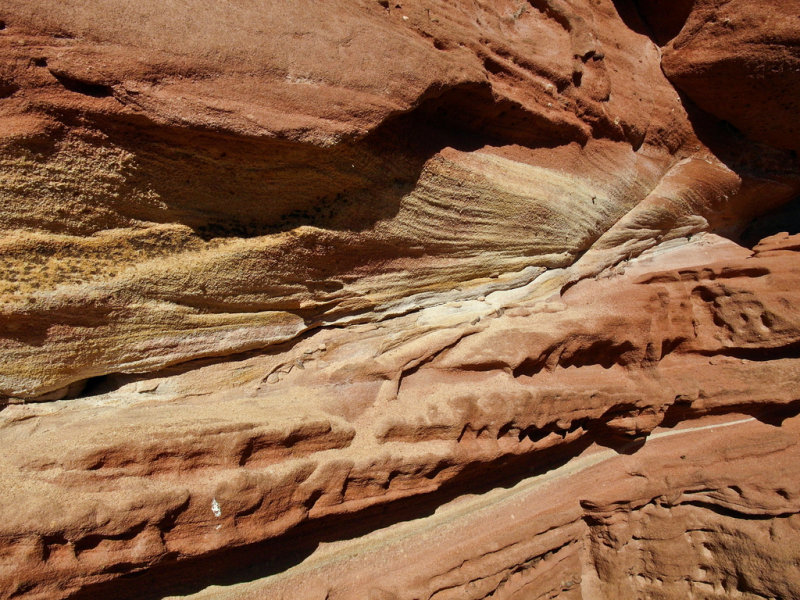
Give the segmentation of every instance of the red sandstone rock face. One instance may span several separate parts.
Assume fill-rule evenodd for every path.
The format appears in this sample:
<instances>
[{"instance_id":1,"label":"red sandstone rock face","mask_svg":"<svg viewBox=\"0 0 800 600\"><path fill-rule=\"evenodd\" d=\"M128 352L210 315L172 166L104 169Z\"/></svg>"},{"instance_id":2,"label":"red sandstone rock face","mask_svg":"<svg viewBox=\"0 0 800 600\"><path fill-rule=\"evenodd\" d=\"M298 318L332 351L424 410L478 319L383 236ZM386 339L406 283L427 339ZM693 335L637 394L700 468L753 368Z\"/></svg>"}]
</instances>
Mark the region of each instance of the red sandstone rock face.
<instances>
[{"instance_id":1,"label":"red sandstone rock face","mask_svg":"<svg viewBox=\"0 0 800 600\"><path fill-rule=\"evenodd\" d=\"M101 9L82 2L8 1L0 9L0 432L0 597L7 598L561 598L788 598L800 596L797 566L800 286L795 50L798 27L792 3L535 0L528 2L280 2L187 5L177 2L109 2Z\"/></svg>"},{"instance_id":2,"label":"red sandstone rock face","mask_svg":"<svg viewBox=\"0 0 800 600\"><path fill-rule=\"evenodd\" d=\"M665 74L702 109L730 123L754 140L797 151L800 147L800 134L796 116L800 106L800 1L755 2L748 0L723 1L696 1L683 29L665 46L663 64Z\"/></svg>"}]
</instances>

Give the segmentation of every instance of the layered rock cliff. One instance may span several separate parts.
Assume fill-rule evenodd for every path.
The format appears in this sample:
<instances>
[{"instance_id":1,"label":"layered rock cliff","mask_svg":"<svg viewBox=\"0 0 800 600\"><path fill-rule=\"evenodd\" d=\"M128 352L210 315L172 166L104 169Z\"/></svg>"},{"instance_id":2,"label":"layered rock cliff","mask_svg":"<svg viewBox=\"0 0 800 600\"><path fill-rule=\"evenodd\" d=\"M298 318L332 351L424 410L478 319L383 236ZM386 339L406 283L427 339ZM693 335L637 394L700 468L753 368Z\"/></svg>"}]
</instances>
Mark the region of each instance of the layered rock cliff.
<instances>
[{"instance_id":1,"label":"layered rock cliff","mask_svg":"<svg viewBox=\"0 0 800 600\"><path fill-rule=\"evenodd\" d=\"M792 0L616 0L362 0L233 2L8 0L0 8L0 235L0 598L420 598L792 598L800 595L800 167L800 4Z\"/></svg>"}]
</instances>

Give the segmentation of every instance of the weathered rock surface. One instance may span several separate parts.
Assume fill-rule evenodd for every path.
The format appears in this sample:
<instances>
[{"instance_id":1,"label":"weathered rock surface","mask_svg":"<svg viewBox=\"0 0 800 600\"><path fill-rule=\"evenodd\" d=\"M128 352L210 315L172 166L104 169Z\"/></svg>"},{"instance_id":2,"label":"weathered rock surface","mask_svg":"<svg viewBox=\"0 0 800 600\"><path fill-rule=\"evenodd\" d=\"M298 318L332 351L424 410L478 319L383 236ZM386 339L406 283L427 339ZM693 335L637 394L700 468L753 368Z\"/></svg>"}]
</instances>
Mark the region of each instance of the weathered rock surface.
<instances>
[{"instance_id":1,"label":"weathered rock surface","mask_svg":"<svg viewBox=\"0 0 800 600\"><path fill-rule=\"evenodd\" d=\"M0 9L0 371L0 597L7 598L562 598L791 598L800 595L800 455L800 241L796 54L800 23L794 2L701 1L676 3L597 0L194 3L112 0L101 8L72 0L7 0Z\"/></svg>"},{"instance_id":2,"label":"weathered rock surface","mask_svg":"<svg viewBox=\"0 0 800 600\"><path fill-rule=\"evenodd\" d=\"M788 149L800 150L800 132L796 116L800 106L800 2L737 0L729 1L701 0L696 2L682 30L664 49L663 70L673 82L704 110L730 123L752 139Z\"/></svg>"}]
</instances>

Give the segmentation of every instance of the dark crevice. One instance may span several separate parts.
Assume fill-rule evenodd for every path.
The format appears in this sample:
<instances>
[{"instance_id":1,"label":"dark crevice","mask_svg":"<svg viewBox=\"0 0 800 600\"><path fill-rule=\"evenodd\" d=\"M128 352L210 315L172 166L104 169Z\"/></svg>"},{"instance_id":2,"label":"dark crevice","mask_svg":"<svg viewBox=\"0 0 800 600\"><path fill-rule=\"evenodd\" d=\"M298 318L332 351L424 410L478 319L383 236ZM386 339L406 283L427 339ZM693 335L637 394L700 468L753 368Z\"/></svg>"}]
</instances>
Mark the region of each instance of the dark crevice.
<instances>
[{"instance_id":1,"label":"dark crevice","mask_svg":"<svg viewBox=\"0 0 800 600\"><path fill-rule=\"evenodd\" d=\"M682 30L695 4L695 0L613 0L615 6L620 17L628 28L640 34L648 36L657 45L664 46Z\"/></svg>"},{"instance_id":2,"label":"dark crevice","mask_svg":"<svg viewBox=\"0 0 800 600\"><path fill-rule=\"evenodd\" d=\"M655 36L648 24L644 20L639 11L636 0L612 0L617 13L620 18L629 29L641 35L644 35L654 40Z\"/></svg>"},{"instance_id":3,"label":"dark crevice","mask_svg":"<svg viewBox=\"0 0 800 600\"><path fill-rule=\"evenodd\" d=\"M772 514L773 513L751 513L742 511L730 506L724 506L711 502L696 500L691 500L681 503L684 505L688 505L709 510L723 516L739 520L748 520L763 521L790 517L797 513L793 512L789 512Z\"/></svg>"},{"instance_id":4,"label":"dark crevice","mask_svg":"<svg viewBox=\"0 0 800 600\"><path fill-rule=\"evenodd\" d=\"M637 349L629 340L618 344L612 340L596 340L586 346L577 348L566 348L561 344L555 345L542 352L539 357L526 359L515 368L512 373L515 378L524 377L532 377L546 369L593 366L598 365L607 370L616 365L624 366L630 363L633 358L637 353Z\"/></svg>"},{"instance_id":5,"label":"dark crevice","mask_svg":"<svg viewBox=\"0 0 800 600\"><path fill-rule=\"evenodd\" d=\"M109 375L103 375L90 378L86 381L82 391L75 397L90 397L100 395L119 389L120 385L114 378L114 374Z\"/></svg>"},{"instance_id":6,"label":"dark crevice","mask_svg":"<svg viewBox=\"0 0 800 600\"><path fill-rule=\"evenodd\" d=\"M69 400L89 398L112 392L129 382L149 378L139 375L127 375L116 373L110 373L72 382L65 387L31 398L29 402L40 402L62 400Z\"/></svg>"},{"instance_id":7,"label":"dark crevice","mask_svg":"<svg viewBox=\"0 0 800 600\"><path fill-rule=\"evenodd\" d=\"M792 418L800 415L800 398L782 405L764 406L758 406L750 408L750 414L763 423L776 427L780 427L786 419Z\"/></svg>"},{"instance_id":8,"label":"dark crevice","mask_svg":"<svg viewBox=\"0 0 800 600\"><path fill-rule=\"evenodd\" d=\"M695 133L702 142L711 149L715 156L731 169L742 175L753 179L774 180L789 177L797 177L800 164L794 151L774 147L751 139L731 123L720 119L702 109L681 90L676 90L694 128Z\"/></svg>"},{"instance_id":9,"label":"dark crevice","mask_svg":"<svg viewBox=\"0 0 800 600\"><path fill-rule=\"evenodd\" d=\"M702 109L683 92L676 89L698 139L727 167L741 177L742 183L736 195L729 199L737 204L722 210L715 210L707 215L711 231L742 245L752 246L764 236L779 232L783 229L796 231L798 226L797 210L798 194L800 190L800 165L796 152L778 148L752 140L731 124L716 117Z\"/></svg>"},{"instance_id":10,"label":"dark crevice","mask_svg":"<svg viewBox=\"0 0 800 600\"><path fill-rule=\"evenodd\" d=\"M721 356L739 359L756 362L761 362L788 359L800 359L800 341L796 341L782 346L749 348L744 347L732 348L726 348L704 351L697 351L696 354L712 357L717 356Z\"/></svg>"},{"instance_id":11,"label":"dark crevice","mask_svg":"<svg viewBox=\"0 0 800 600\"><path fill-rule=\"evenodd\" d=\"M556 423L552 423L540 428L535 426L531 426L520 429L517 435L520 442L526 439L536 443L543 440L552 434L556 434L562 438L577 431L582 428L587 429L593 421L589 419L581 419L572 422L568 428L559 427Z\"/></svg>"},{"instance_id":12,"label":"dark crevice","mask_svg":"<svg viewBox=\"0 0 800 600\"><path fill-rule=\"evenodd\" d=\"M795 400L782 404L745 403L731 404L710 409L699 410L692 407L690 401L686 399L680 399L665 411L660 427L673 428L681 423L702 417L738 414L751 416L761 422L779 428L785 420L800 415L800 399Z\"/></svg>"},{"instance_id":13,"label":"dark crevice","mask_svg":"<svg viewBox=\"0 0 800 600\"><path fill-rule=\"evenodd\" d=\"M96 98L104 98L113 96L113 87L106 85L84 81L59 72L53 71L51 68L51 73L65 89L84 95Z\"/></svg>"},{"instance_id":14,"label":"dark crevice","mask_svg":"<svg viewBox=\"0 0 800 600\"><path fill-rule=\"evenodd\" d=\"M246 441L244 446L241 450L239 455L238 464L240 466L245 466L250 459L255 449L256 438L251 438Z\"/></svg>"},{"instance_id":15,"label":"dark crevice","mask_svg":"<svg viewBox=\"0 0 800 600\"><path fill-rule=\"evenodd\" d=\"M558 2L553 0L528 0L528 3L538 11L557 22L562 28L568 32L572 32L573 27L567 14L563 9L559 7Z\"/></svg>"},{"instance_id":16,"label":"dark crevice","mask_svg":"<svg viewBox=\"0 0 800 600\"><path fill-rule=\"evenodd\" d=\"M678 281L695 281L695 282L720 280L744 277L749 278L756 278L768 276L772 273L769 268L757 266L733 266L725 267L716 272L712 268L677 270L677 279L673 273L659 274L644 277L634 282L639 285L646 285L662 283L672 283ZM713 301L715 295L704 285L697 288L699 294L709 301Z\"/></svg>"},{"instance_id":17,"label":"dark crevice","mask_svg":"<svg viewBox=\"0 0 800 600\"><path fill-rule=\"evenodd\" d=\"M659 360L663 360L667 356L675 352L683 343L687 341L687 338L683 337L679 337L672 339L666 338L662 340L660 352Z\"/></svg>"},{"instance_id":18,"label":"dark crevice","mask_svg":"<svg viewBox=\"0 0 800 600\"><path fill-rule=\"evenodd\" d=\"M147 522L143 522L122 533L113 535L87 535L75 541L73 545L76 556L88 551L96 549L106 540L113 541L128 541L132 540L140 534L147 526Z\"/></svg>"},{"instance_id":19,"label":"dark crevice","mask_svg":"<svg viewBox=\"0 0 800 600\"><path fill-rule=\"evenodd\" d=\"M459 365L458 370L460 372L472 372L477 373L497 371L508 371L512 368L505 362L498 360L496 361L492 361Z\"/></svg>"},{"instance_id":20,"label":"dark crevice","mask_svg":"<svg viewBox=\"0 0 800 600\"><path fill-rule=\"evenodd\" d=\"M52 535L46 535L41 538L42 548L42 559L44 563L50 558L55 548L65 546L69 544L69 542L63 534L56 534Z\"/></svg>"},{"instance_id":21,"label":"dark crevice","mask_svg":"<svg viewBox=\"0 0 800 600\"><path fill-rule=\"evenodd\" d=\"M186 499L182 503L167 511L165 515L157 525L160 531L168 531L174 528L178 518L181 514L187 510L191 502L191 496L187 495Z\"/></svg>"},{"instance_id":22,"label":"dark crevice","mask_svg":"<svg viewBox=\"0 0 800 600\"><path fill-rule=\"evenodd\" d=\"M0 79L0 99L9 97L18 91L21 88L16 83L4 79Z\"/></svg>"},{"instance_id":23,"label":"dark crevice","mask_svg":"<svg viewBox=\"0 0 800 600\"><path fill-rule=\"evenodd\" d=\"M783 232L793 235L800 234L800 196L786 205L750 221L745 228L741 235L741 244L749 248L753 248L763 239Z\"/></svg>"}]
</instances>

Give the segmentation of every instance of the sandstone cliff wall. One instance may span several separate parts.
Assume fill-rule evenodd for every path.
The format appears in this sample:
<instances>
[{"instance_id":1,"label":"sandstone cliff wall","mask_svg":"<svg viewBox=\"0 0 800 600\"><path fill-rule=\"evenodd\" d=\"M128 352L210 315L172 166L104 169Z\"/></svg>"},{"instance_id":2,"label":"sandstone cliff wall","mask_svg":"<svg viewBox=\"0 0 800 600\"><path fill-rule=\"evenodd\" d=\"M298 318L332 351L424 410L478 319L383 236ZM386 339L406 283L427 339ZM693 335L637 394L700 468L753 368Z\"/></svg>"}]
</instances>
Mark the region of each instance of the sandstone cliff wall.
<instances>
[{"instance_id":1,"label":"sandstone cliff wall","mask_svg":"<svg viewBox=\"0 0 800 600\"><path fill-rule=\"evenodd\" d=\"M800 4L795 0L493 0L311 0L240 2L6 0L0 8L0 440L0 598L426 598L791 598L800 596L800 225L799 214Z\"/></svg>"}]
</instances>

